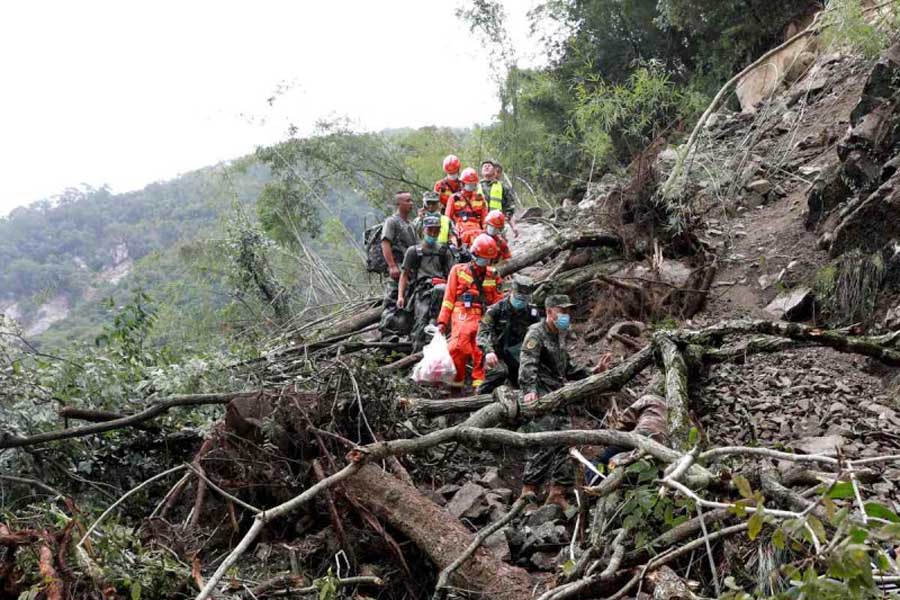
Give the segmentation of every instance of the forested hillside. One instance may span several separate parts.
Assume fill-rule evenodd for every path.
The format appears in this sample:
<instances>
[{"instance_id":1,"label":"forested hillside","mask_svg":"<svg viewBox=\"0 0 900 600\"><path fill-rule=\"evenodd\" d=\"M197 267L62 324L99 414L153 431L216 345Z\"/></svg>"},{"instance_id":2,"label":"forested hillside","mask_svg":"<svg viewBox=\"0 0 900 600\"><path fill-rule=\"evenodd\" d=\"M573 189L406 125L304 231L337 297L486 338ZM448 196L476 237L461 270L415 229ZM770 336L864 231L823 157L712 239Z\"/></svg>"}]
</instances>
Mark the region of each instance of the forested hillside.
<instances>
[{"instance_id":1,"label":"forested hillside","mask_svg":"<svg viewBox=\"0 0 900 600\"><path fill-rule=\"evenodd\" d=\"M74 340L91 340L111 314L109 300L121 304L136 290L143 290L167 316L156 326L159 335L199 337L228 323L235 299L232 283L239 274L223 248L241 237L241 231L257 229L284 247L270 257L287 285L298 285L307 270L291 266L307 259L310 251L330 264L348 281L363 271L359 250L365 225L377 223L385 213L384 203L396 188L414 189L418 195L438 177L443 144L463 148L469 133L437 129L397 130L364 136L356 135L337 122L323 125L316 138L292 140L229 163L209 167L126 194L113 194L107 189L71 189L54 198L13 210L0 224L0 309L43 342L55 346Z\"/></svg>"}]
</instances>

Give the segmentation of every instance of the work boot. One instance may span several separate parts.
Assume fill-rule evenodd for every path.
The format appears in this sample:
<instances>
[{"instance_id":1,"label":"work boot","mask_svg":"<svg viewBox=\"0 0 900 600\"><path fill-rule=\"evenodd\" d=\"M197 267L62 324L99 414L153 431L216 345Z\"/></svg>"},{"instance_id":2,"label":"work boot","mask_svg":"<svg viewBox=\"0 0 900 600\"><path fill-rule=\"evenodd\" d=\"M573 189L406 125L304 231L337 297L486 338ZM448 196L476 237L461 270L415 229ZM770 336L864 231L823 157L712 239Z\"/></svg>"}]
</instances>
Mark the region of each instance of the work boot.
<instances>
[{"instance_id":1,"label":"work boot","mask_svg":"<svg viewBox=\"0 0 900 600\"><path fill-rule=\"evenodd\" d=\"M555 484L551 484L548 490L548 494L544 504L547 505L554 504L558 505L565 513L569 508L569 504L566 495L567 490L566 486Z\"/></svg>"}]
</instances>

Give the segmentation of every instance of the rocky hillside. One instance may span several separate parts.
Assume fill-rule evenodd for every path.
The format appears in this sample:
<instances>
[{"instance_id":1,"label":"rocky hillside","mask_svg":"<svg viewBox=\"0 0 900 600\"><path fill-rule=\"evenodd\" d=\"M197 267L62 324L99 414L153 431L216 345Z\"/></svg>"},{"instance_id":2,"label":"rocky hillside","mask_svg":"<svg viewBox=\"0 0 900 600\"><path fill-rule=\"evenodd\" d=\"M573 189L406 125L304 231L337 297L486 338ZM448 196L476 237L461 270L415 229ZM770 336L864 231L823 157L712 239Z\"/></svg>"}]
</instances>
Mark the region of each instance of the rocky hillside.
<instances>
[{"instance_id":1,"label":"rocky hillside","mask_svg":"<svg viewBox=\"0 0 900 600\"><path fill-rule=\"evenodd\" d=\"M0 449L17 450L130 426L144 426L170 407L227 404L223 418L197 432L133 432L136 447L143 443L175 465L136 488L150 495L125 527L104 515L82 536L93 541L68 554L73 526L16 520L0 524L0 573L21 573L20 563L4 557L37 549L45 588L89 593L135 586L130 573L139 570L155 583L155 597L244 598L318 593L320 598L648 599L881 598L896 594L900 540L900 401L896 379L900 355L895 306L900 295L896 253L900 199L900 43L873 59L804 46L790 50L802 69L775 53L783 76L739 93L740 111L719 109L705 121L694 144L671 147L660 137L619 176L608 174L557 208L524 212L501 274L528 273L538 282L537 303L551 293L569 293L577 303L572 349L577 361L592 365L604 351L614 354L611 367L526 404L517 390L503 387L491 395L451 396L446 389L411 382L409 344L377 340L378 307L365 298L286 323L264 355L222 368L248 391L155 398L131 416L63 407L64 417L97 421L86 427L0 434ZM553 504L526 511L531 498L518 498L525 452L538 446L567 446L578 473L569 511ZM528 423L539 416L562 413L572 417L573 429L534 433ZM139 561L164 555L178 557L160 577ZM120 472L121 454L115 453L97 470Z\"/></svg>"}]
</instances>

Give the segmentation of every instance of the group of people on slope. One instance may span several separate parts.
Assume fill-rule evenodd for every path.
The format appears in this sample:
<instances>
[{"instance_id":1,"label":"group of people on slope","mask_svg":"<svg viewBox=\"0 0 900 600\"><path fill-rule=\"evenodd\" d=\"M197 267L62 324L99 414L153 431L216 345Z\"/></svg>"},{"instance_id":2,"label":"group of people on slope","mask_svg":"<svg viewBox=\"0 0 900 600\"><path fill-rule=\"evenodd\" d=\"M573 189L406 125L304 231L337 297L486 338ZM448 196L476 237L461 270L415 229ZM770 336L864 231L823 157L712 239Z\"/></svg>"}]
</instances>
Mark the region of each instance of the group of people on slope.
<instances>
[{"instance_id":1,"label":"group of people on slope","mask_svg":"<svg viewBox=\"0 0 900 600\"><path fill-rule=\"evenodd\" d=\"M477 388L483 382L481 357L474 347L474 339L481 312L501 298L499 288L500 280L492 266L512 256L506 236L507 228L517 235L513 220L515 197L511 189L501 181L502 166L494 160L486 160L481 163L482 180L473 167L462 169L459 158L450 154L443 161L444 177L435 183L434 190L423 193L422 204L415 219L412 194L406 190L395 194L396 212L383 223L381 234L381 249L389 274L385 289L380 329L383 339L395 339L410 332L414 351L420 350L428 341L427 326L436 324L450 335L451 354L457 367L457 386L461 387L465 381L467 363L471 363L473 370L472 385ZM450 328L450 316L455 313L459 323ZM471 315L469 319L460 319L459 315Z\"/></svg>"},{"instance_id":2,"label":"group of people on slope","mask_svg":"<svg viewBox=\"0 0 900 600\"><path fill-rule=\"evenodd\" d=\"M536 405L540 397L562 387L566 382L589 376L592 370L574 364L567 349L566 334L570 327L572 303L567 295L549 295L544 302L544 314L531 302L535 284L528 276L515 276L507 293L494 264L512 257L505 234L506 226L517 236L514 220L515 195L500 179L503 168L494 160L483 161L481 181L472 167L460 171L460 160L451 154L442 161L446 176L435 184L433 192L426 192L417 218L412 219L413 205L410 192L396 193L396 212L384 222L381 238L382 250L391 275L386 284L381 325L382 336L391 338L404 334L403 313L413 313L412 336L414 351L423 347L427 341L426 326L436 323L438 330L449 335L449 350L457 371L453 385L460 391L466 382L467 368L471 366L471 387L485 394L504 384L520 387L526 407ZM532 448L528 453L523 482L522 496L534 497L542 483L549 483L546 502L568 508L567 489L573 484L572 471L565 448ZM532 420L525 428L530 431L550 431L570 427L568 414L561 410ZM592 372L608 369L611 356L604 354Z\"/></svg>"}]
</instances>

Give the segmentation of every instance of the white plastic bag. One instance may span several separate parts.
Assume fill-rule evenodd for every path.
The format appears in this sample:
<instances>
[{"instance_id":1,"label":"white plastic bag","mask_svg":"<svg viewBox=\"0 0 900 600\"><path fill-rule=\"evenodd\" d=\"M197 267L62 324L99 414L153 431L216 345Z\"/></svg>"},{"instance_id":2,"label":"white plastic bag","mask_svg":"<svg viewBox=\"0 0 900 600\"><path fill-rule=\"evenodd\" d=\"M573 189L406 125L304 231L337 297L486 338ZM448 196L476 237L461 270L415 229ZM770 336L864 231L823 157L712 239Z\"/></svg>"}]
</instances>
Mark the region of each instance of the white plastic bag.
<instances>
[{"instance_id":1,"label":"white plastic bag","mask_svg":"<svg viewBox=\"0 0 900 600\"><path fill-rule=\"evenodd\" d=\"M455 379L456 369L449 351L447 340L443 334L435 327L430 327L425 330L434 333L431 341L423 348L423 357L414 367L412 373L412 379L419 383L450 383Z\"/></svg>"}]
</instances>

